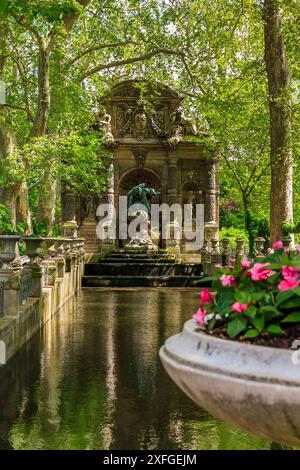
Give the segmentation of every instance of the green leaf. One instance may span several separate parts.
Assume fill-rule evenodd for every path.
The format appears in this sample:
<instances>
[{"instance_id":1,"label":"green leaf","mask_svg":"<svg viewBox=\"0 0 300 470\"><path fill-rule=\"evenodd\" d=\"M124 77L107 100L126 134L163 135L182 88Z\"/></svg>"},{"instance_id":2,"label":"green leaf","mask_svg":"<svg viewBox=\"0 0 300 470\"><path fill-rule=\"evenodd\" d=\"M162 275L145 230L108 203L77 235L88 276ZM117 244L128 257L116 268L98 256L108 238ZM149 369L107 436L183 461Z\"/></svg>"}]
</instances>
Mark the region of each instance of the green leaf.
<instances>
[{"instance_id":1,"label":"green leaf","mask_svg":"<svg viewBox=\"0 0 300 470\"><path fill-rule=\"evenodd\" d=\"M294 297L282 303L280 307L282 308L280 309L288 309L293 308L300 307L300 298L298 297Z\"/></svg>"},{"instance_id":2,"label":"green leaf","mask_svg":"<svg viewBox=\"0 0 300 470\"><path fill-rule=\"evenodd\" d=\"M0 12L5 13L3 14L7 13L8 7L8 0L0 0Z\"/></svg>"},{"instance_id":3,"label":"green leaf","mask_svg":"<svg viewBox=\"0 0 300 470\"><path fill-rule=\"evenodd\" d=\"M247 304L251 303L251 294L244 290L236 290L235 294L235 298L237 302L241 303L245 303Z\"/></svg>"},{"instance_id":4,"label":"green leaf","mask_svg":"<svg viewBox=\"0 0 300 470\"><path fill-rule=\"evenodd\" d=\"M277 294L276 305L279 306L284 302L294 296L295 294L294 290L297 290L295 289L292 290L289 290L281 292L279 292L278 296Z\"/></svg>"},{"instance_id":5,"label":"green leaf","mask_svg":"<svg viewBox=\"0 0 300 470\"><path fill-rule=\"evenodd\" d=\"M216 317L214 314L214 317L209 320L207 324L208 329L211 330L213 329L216 323Z\"/></svg>"},{"instance_id":6,"label":"green leaf","mask_svg":"<svg viewBox=\"0 0 300 470\"><path fill-rule=\"evenodd\" d=\"M229 288L220 289L218 293L217 309L218 311L221 315L227 313L231 312L231 307L235 300L234 292L233 288L227 287Z\"/></svg>"},{"instance_id":7,"label":"green leaf","mask_svg":"<svg viewBox=\"0 0 300 470\"><path fill-rule=\"evenodd\" d=\"M239 335L242 331L246 329L248 323L246 318L235 318L235 319L231 321L228 325L227 330L229 337L234 338Z\"/></svg>"},{"instance_id":8,"label":"green leaf","mask_svg":"<svg viewBox=\"0 0 300 470\"><path fill-rule=\"evenodd\" d=\"M298 296L300 296L300 287L297 287L293 289L293 293L297 295Z\"/></svg>"},{"instance_id":9,"label":"green leaf","mask_svg":"<svg viewBox=\"0 0 300 470\"><path fill-rule=\"evenodd\" d=\"M300 322L300 312L295 312L291 313L281 320L281 322L286 323L296 323Z\"/></svg>"},{"instance_id":10,"label":"green leaf","mask_svg":"<svg viewBox=\"0 0 300 470\"><path fill-rule=\"evenodd\" d=\"M283 333L283 329L278 325L274 324L272 324L268 326L265 331L271 334L276 335L281 335Z\"/></svg>"},{"instance_id":11,"label":"green leaf","mask_svg":"<svg viewBox=\"0 0 300 470\"><path fill-rule=\"evenodd\" d=\"M247 310L244 311L243 314L248 317L251 318L255 318L257 312L257 308L253 305L250 305Z\"/></svg>"},{"instance_id":12,"label":"green leaf","mask_svg":"<svg viewBox=\"0 0 300 470\"><path fill-rule=\"evenodd\" d=\"M251 322L254 327L260 332L262 332L264 328L265 324L265 319L263 315L251 319Z\"/></svg>"},{"instance_id":13,"label":"green leaf","mask_svg":"<svg viewBox=\"0 0 300 470\"><path fill-rule=\"evenodd\" d=\"M244 334L244 338L247 339L254 338L258 336L259 336L259 331L255 329L251 329L249 330Z\"/></svg>"},{"instance_id":14,"label":"green leaf","mask_svg":"<svg viewBox=\"0 0 300 470\"><path fill-rule=\"evenodd\" d=\"M257 293L252 293L251 296L251 303L260 301L265 295L265 292L259 292Z\"/></svg>"},{"instance_id":15,"label":"green leaf","mask_svg":"<svg viewBox=\"0 0 300 470\"><path fill-rule=\"evenodd\" d=\"M275 307L271 305L266 305L261 307L260 307L258 311L259 314L264 314L265 318L265 320L269 321L274 318L282 316L282 313Z\"/></svg>"}]
</instances>

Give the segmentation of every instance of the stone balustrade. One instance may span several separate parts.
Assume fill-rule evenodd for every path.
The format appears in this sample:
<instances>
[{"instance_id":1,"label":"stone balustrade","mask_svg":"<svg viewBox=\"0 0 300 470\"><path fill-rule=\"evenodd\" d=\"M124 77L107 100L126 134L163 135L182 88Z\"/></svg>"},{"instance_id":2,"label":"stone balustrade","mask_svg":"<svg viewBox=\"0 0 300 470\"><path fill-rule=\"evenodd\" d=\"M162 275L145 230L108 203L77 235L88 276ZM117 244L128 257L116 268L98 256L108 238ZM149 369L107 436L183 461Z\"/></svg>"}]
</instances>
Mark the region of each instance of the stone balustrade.
<instances>
[{"instance_id":1,"label":"stone balustrade","mask_svg":"<svg viewBox=\"0 0 300 470\"><path fill-rule=\"evenodd\" d=\"M245 240L241 238L237 238L235 241L235 247L230 246L230 239L223 239L220 241L213 239L209 241L205 239L201 252L201 256L203 267L204 274L210 275L214 273L219 266L230 266L233 259L252 260L253 256L248 253ZM257 237L255 241L255 258L265 257L270 252L271 248L266 248L266 240L261 237ZM292 239L293 238L287 237L282 238L283 246L287 249L291 247Z\"/></svg>"},{"instance_id":2,"label":"stone balustrade","mask_svg":"<svg viewBox=\"0 0 300 470\"><path fill-rule=\"evenodd\" d=\"M82 276L84 271L84 239L78 238L41 238L0 235L0 340L5 343L7 352L6 357L10 357L58 310L80 289ZM18 257L18 244L22 240L26 245L26 256Z\"/></svg>"}]
</instances>

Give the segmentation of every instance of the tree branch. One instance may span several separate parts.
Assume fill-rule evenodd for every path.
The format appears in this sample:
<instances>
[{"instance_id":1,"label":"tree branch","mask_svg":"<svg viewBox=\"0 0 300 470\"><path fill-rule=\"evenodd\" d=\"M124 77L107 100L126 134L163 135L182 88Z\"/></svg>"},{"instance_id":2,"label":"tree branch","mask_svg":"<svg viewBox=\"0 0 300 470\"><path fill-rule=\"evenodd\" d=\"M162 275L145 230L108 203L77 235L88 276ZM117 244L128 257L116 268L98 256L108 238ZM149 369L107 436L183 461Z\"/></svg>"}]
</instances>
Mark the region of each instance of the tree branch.
<instances>
[{"instance_id":1,"label":"tree branch","mask_svg":"<svg viewBox=\"0 0 300 470\"><path fill-rule=\"evenodd\" d=\"M138 43L134 41L130 40L126 41L125 41L117 43L112 43L100 45L88 48L76 56L71 60L71 64L74 64L83 57L88 54L93 52L107 48L112 48L125 46L131 44L138 45Z\"/></svg>"},{"instance_id":2,"label":"tree branch","mask_svg":"<svg viewBox=\"0 0 300 470\"><path fill-rule=\"evenodd\" d=\"M249 196L254 188L256 183L263 177L265 173L271 165L271 164L270 160L268 163L256 177L253 181L251 186L247 189L247 196Z\"/></svg>"},{"instance_id":3,"label":"tree branch","mask_svg":"<svg viewBox=\"0 0 300 470\"><path fill-rule=\"evenodd\" d=\"M178 51L167 49L161 48L154 51L140 55L140 56L133 57L126 59L118 60L111 62L107 64L101 64L90 69L85 72L79 79L80 82L92 75L102 70L105 70L120 66L151 59L153 57L160 54L173 55L180 57L184 57L184 53Z\"/></svg>"},{"instance_id":4,"label":"tree branch","mask_svg":"<svg viewBox=\"0 0 300 470\"><path fill-rule=\"evenodd\" d=\"M33 25L31 23L27 22L25 17L23 16L19 16L13 13L11 15L15 20L17 23L29 30L33 34L37 41L40 47L44 47L45 46L43 37L42 36L39 32L37 28Z\"/></svg>"},{"instance_id":5,"label":"tree branch","mask_svg":"<svg viewBox=\"0 0 300 470\"><path fill-rule=\"evenodd\" d=\"M236 179L239 186L243 195L245 192L245 190L242 181L239 176L237 172L234 167L230 164L229 160L224 153L223 151L221 154L223 157L228 167L233 174Z\"/></svg>"}]
</instances>

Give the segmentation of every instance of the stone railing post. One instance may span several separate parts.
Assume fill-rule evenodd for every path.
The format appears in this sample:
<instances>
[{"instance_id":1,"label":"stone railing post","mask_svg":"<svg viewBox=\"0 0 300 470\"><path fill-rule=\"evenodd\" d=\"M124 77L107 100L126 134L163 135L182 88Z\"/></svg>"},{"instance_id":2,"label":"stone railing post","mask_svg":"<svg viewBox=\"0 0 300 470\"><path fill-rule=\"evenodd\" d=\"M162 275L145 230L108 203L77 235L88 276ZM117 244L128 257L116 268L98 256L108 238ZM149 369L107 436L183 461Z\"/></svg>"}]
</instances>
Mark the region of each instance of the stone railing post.
<instances>
[{"instance_id":1,"label":"stone railing post","mask_svg":"<svg viewBox=\"0 0 300 470\"><path fill-rule=\"evenodd\" d=\"M222 246L222 265L225 266L230 266L231 264L231 255L230 240L226 238L221 240Z\"/></svg>"},{"instance_id":2,"label":"stone railing post","mask_svg":"<svg viewBox=\"0 0 300 470\"><path fill-rule=\"evenodd\" d=\"M211 270L212 272L216 270L215 265L221 264L222 262L222 257L220 253L219 244L219 240L217 239L212 239L211 242Z\"/></svg>"},{"instance_id":3,"label":"stone railing post","mask_svg":"<svg viewBox=\"0 0 300 470\"><path fill-rule=\"evenodd\" d=\"M200 251L201 255L201 261L203 269L204 274L206 275L210 275L211 273L211 255L210 251L209 244L208 240L204 240L202 248Z\"/></svg>"},{"instance_id":4,"label":"stone railing post","mask_svg":"<svg viewBox=\"0 0 300 470\"><path fill-rule=\"evenodd\" d=\"M53 238L45 238L43 243L44 247L44 259L43 264L46 272L45 279L45 284L44 282L45 287L50 287L54 286L57 276L57 265L54 259L56 255L56 247L57 239Z\"/></svg>"},{"instance_id":5,"label":"stone railing post","mask_svg":"<svg viewBox=\"0 0 300 470\"><path fill-rule=\"evenodd\" d=\"M234 241L236 241L236 259L239 260L243 260L245 257L245 240L241 238L238 238Z\"/></svg>"},{"instance_id":6,"label":"stone railing post","mask_svg":"<svg viewBox=\"0 0 300 470\"><path fill-rule=\"evenodd\" d=\"M85 240L83 239L79 239L79 247L80 265L80 276L82 277L84 274L85 255L84 244L85 244Z\"/></svg>"},{"instance_id":7,"label":"stone railing post","mask_svg":"<svg viewBox=\"0 0 300 470\"><path fill-rule=\"evenodd\" d=\"M41 266L42 258L42 246L44 239L42 238L24 237L23 240L26 246L26 253L30 260L29 265L32 271L32 291L31 296L41 298L44 281L43 283L44 271L42 264Z\"/></svg>"},{"instance_id":8,"label":"stone railing post","mask_svg":"<svg viewBox=\"0 0 300 470\"><path fill-rule=\"evenodd\" d=\"M0 280L3 284L3 298L4 316L19 317L20 301L20 273L16 274L9 264L15 259L16 255L17 243L21 238L18 236L4 236L0 236L0 260L1 264L0 275Z\"/></svg>"},{"instance_id":9,"label":"stone railing post","mask_svg":"<svg viewBox=\"0 0 300 470\"><path fill-rule=\"evenodd\" d=\"M263 257L265 256L264 251L264 247L265 239L262 237L257 237L255 240L255 256L256 258Z\"/></svg>"},{"instance_id":10,"label":"stone railing post","mask_svg":"<svg viewBox=\"0 0 300 470\"><path fill-rule=\"evenodd\" d=\"M281 240L283 244L283 247L286 249L290 249L291 247L292 241L293 241L292 237L288 236L287 237L283 237Z\"/></svg>"},{"instance_id":11,"label":"stone railing post","mask_svg":"<svg viewBox=\"0 0 300 470\"><path fill-rule=\"evenodd\" d=\"M20 280L20 273L16 274L13 270L6 269L2 270L1 268L0 273L0 279L3 283L4 291L3 296L4 294L4 316L17 317L19 316L20 306L21 302L20 301L20 289L21 285Z\"/></svg>"},{"instance_id":12,"label":"stone railing post","mask_svg":"<svg viewBox=\"0 0 300 470\"><path fill-rule=\"evenodd\" d=\"M64 278L65 272L65 264L64 253L65 253L63 240L59 240L58 243L57 254L55 260L57 264L57 277L61 279L62 278Z\"/></svg>"},{"instance_id":13,"label":"stone railing post","mask_svg":"<svg viewBox=\"0 0 300 470\"><path fill-rule=\"evenodd\" d=\"M63 224L63 235L66 237L71 238L75 238L77 237L78 227L76 220L70 220L72 221L68 221Z\"/></svg>"}]
</instances>

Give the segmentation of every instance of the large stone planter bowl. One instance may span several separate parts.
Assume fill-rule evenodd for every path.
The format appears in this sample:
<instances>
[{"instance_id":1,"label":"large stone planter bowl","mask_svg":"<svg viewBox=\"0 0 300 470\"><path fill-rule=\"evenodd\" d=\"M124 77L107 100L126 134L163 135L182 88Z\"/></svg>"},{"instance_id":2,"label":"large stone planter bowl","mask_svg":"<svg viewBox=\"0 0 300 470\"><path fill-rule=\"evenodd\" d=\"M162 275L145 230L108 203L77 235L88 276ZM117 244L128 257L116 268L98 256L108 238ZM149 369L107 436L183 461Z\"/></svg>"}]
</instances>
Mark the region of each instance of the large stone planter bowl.
<instances>
[{"instance_id":1,"label":"large stone planter bowl","mask_svg":"<svg viewBox=\"0 0 300 470\"><path fill-rule=\"evenodd\" d=\"M44 238L38 237L24 237L21 239L25 242L26 248L26 252L27 256L29 256L32 261L34 261L42 256L42 247L44 240Z\"/></svg>"},{"instance_id":2,"label":"large stone planter bowl","mask_svg":"<svg viewBox=\"0 0 300 470\"><path fill-rule=\"evenodd\" d=\"M16 249L16 245L19 241L21 237L16 235L0 235L0 264L4 267L8 267L11 262L15 259L17 254Z\"/></svg>"},{"instance_id":3,"label":"large stone planter bowl","mask_svg":"<svg viewBox=\"0 0 300 470\"><path fill-rule=\"evenodd\" d=\"M244 344L234 341L220 339L195 330L196 326L195 320L190 320L184 326L183 332L168 339L160 351L160 356L165 369L173 380L191 399L217 417L232 424L240 427L248 431L273 441L293 446L300 446L300 364L293 363L292 356L295 351Z\"/></svg>"}]
</instances>

